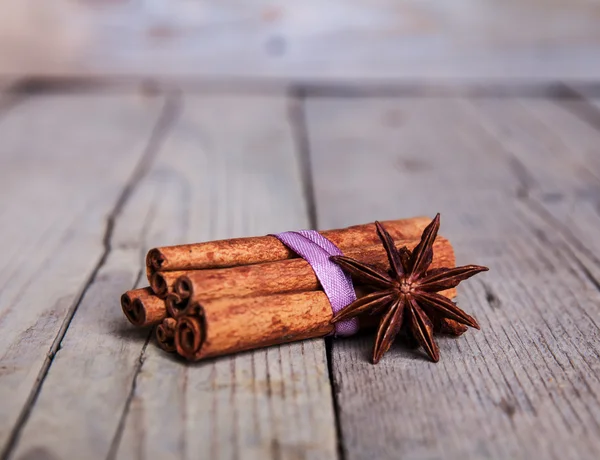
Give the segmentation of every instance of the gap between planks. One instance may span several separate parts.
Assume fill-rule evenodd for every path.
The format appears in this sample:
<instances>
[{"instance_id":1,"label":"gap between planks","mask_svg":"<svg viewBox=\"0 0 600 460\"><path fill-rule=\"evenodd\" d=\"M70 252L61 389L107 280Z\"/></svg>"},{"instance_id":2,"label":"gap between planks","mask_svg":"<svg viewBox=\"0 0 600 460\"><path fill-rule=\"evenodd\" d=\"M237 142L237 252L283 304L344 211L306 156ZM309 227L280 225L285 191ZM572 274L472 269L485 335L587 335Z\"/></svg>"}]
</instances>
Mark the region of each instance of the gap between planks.
<instances>
[{"instance_id":1,"label":"gap between planks","mask_svg":"<svg viewBox=\"0 0 600 460\"><path fill-rule=\"evenodd\" d=\"M310 147L310 136L306 116L306 89L298 88L289 92L290 103L289 118L293 136L296 143L296 150L300 160L310 228L315 229L320 228L318 223L314 181ZM335 422L337 455L339 460L344 460L345 456L343 445L343 433L341 429L340 413L333 370L333 344L331 338L325 338L326 363L331 392Z\"/></svg>"},{"instance_id":2,"label":"gap between planks","mask_svg":"<svg viewBox=\"0 0 600 460\"><path fill-rule=\"evenodd\" d=\"M94 77L25 77L15 81L5 88L5 92L15 95L47 94L54 93L125 92L137 91L147 94L181 91L190 94L278 96L287 91L290 97L301 99L316 97L354 98L377 97L468 97L472 98L499 97L510 97L560 99L576 98L582 96L591 98L600 97L600 81L588 83L566 80L538 80L529 82L476 80L452 81L443 79L423 81L419 80L378 80L368 79L352 81L336 80L256 78L236 78L220 79L198 78L124 77L118 78L98 76Z\"/></svg>"}]
</instances>

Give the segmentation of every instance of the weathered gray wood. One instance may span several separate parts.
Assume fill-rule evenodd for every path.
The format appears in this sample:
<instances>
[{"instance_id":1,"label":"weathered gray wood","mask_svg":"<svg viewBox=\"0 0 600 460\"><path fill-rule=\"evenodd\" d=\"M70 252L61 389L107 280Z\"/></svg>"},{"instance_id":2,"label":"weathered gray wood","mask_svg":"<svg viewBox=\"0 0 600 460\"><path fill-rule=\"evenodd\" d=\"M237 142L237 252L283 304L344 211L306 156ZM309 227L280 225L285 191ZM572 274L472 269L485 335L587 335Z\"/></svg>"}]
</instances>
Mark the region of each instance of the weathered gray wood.
<instances>
[{"instance_id":1,"label":"weathered gray wood","mask_svg":"<svg viewBox=\"0 0 600 460\"><path fill-rule=\"evenodd\" d=\"M381 80L401 78L468 79L597 79L600 74L600 33L597 25L600 11L597 3L584 0L481 2L476 0L428 1L382 1L375 3L363 0L329 2L325 5L318 1L289 2L280 5L267 1L208 2L166 1L112 2L99 8L96 3L61 0L40 4L31 0L10 0L5 3L0 21L0 73L7 74L66 75L198 76L213 78L231 77L301 79L350 79L365 78Z\"/></svg>"},{"instance_id":2,"label":"weathered gray wood","mask_svg":"<svg viewBox=\"0 0 600 460\"><path fill-rule=\"evenodd\" d=\"M91 457L96 458L269 458L334 458L336 454L335 427L323 340L306 342L190 365L160 351L152 341L144 350L147 333L131 330L118 305L119 293L131 287L142 266L142 254L150 246L272 232L308 226L301 174L284 97L205 97L183 97L181 114L175 122L148 173L133 192L116 222L109 256L82 301L48 373L41 392L15 450L15 459L42 451L55 458Z\"/></svg>"},{"instance_id":3,"label":"weathered gray wood","mask_svg":"<svg viewBox=\"0 0 600 460\"><path fill-rule=\"evenodd\" d=\"M107 220L114 211L121 190L125 187L144 151L161 106L161 98L75 95L25 98L0 118L0 213L3 224L0 228L0 393L0 445L4 447L29 405L29 400L51 361L81 293L105 251L103 240L107 231Z\"/></svg>"},{"instance_id":4,"label":"weathered gray wood","mask_svg":"<svg viewBox=\"0 0 600 460\"><path fill-rule=\"evenodd\" d=\"M557 193L577 196L579 190L597 191L597 178L588 173L577 175L582 158L593 156L593 146L600 142L600 133L582 126L572 113L555 102L508 100L478 100L476 104L465 100L403 98L399 99L309 100L307 114L320 227L442 211L442 231L454 243L459 263L487 264L491 271L465 283L459 290L459 305L479 319L483 331L471 331L459 340L440 338L441 362L433 365L421 354L396 345L376 367L368 363L372 336L335 341L332 355L345 458L597 458L600 452L600 369L599 296L597 281L587 267L595 262L575 247L579 239L563 232L563 225L578 229L591 224L590 216L581 219L551 212L542 197ZM543 133L530 131L537 116L549 124ZM557 145L554 138L560 134L564 142Z\"/></svg>"},{"instance_id":5,"label":"weathered gray wood","mask_svg":"<svg viewBox=\"0 0 600 460\"><path fill-rule=\"evenodd\" d=\"M600 198L600 150L599 146L600 108L594 111L593 104L576 100L565 100L553 101L532 99L510 104L482 99L465 102L465 108L477 118L485 132L502 144L506 155L511 163L511 168L519 178L518 193L522 201L552 225L556 225L572 244L578 257L596 278L600 279L600 267L598 256L600 252L600 242L597 230L600 225L597 203Z\"/></svg>"},{"instance_id":6,"label":"weathered gray wood","mask_svg":"<svg viewBox=\"0 0 600 460\"><path fill-rule=\"evenodd\" d=\"M129 289L139 280L137 285L145 285L141 264L148 245L147 240L151 228L155 235L161 233L171 238L181 236L180 232L173 234L167 216L171 216L171 203L182 196L182 187L157 170L135 188L125 207L116 220L107 257L84 296L55 357L31 414L22 432L13 458L33 458L41 453L50 458L74 458L78 457L105 458L121 418L121 414L130 394L132 382L138 370L142 349L151 331L133 329L124 321L118 300L123 292Z\"/></svg>"}]
</instances>

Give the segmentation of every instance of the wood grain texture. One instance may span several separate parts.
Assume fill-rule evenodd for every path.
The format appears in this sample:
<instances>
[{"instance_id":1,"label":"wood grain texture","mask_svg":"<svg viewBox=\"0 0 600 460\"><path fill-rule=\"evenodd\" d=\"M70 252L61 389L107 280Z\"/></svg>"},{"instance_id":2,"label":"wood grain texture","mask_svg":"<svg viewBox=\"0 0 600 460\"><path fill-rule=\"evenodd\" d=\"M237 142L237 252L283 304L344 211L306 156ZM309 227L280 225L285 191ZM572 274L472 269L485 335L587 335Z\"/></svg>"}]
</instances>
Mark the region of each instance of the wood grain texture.
<instances>
[{"instance_id":1,"label":"wood grain texture","mask_svg":"<svg viewBox=\"0 0 600 460\"><path fill-rule=\"evenodd\" d=\"M538 100L400 99L308 100L307 116L320 227L419 213L442 213L442 231L454 244L458 263L476 263L490 266L490 272L459 287L458 303L479 320L483 330L466 334L458 340L440 338L441 360L437 365L427 361L421 353L394 346L377 367L368 363L372 337L334 341L332 361L346 459L384 458L597 458L600 453L600 375L599 290L595 275L597 238L591 234L597 218L591 208L598 198L597 156L600 135L561 102ZM562 213L548 203L556 193L568 198Z\"/></svg>"},{"instance_id":2,"label":"wood grain texture","mask_svg":"<svg viewBox=\"0 0 600 460\"><path fill-rule=\"evenodd\" d=\"M129 397L133 380L139 368L142 350L150 333L150 329L136 329L128 323L119 307L120 294L136 285L145 285L141 268L150 233L171 235L169 221L170 199L180 196L181 188L160 179L160 174L151 174L136 187L115 224L107 257L84 296L55 357L31 414L23 429L14 453L13 458L30 458L42 451L48 458L73 458L77 457L106 458L124 407Z\"/></svg>"},{"instance_id":3,"label":"wood grain texture","mask_svg":"<svg viewBox=\"0 0 600 460\"><path fill-rule=\"evenodd\" d=\"M36 403L14 451L14 458L28 458L41 452L51 458L151 458L264 458L274 454L282 458L331 458L336 456L335 427L323 340L276 347L191 366L159 350L155 343L144 345L150 331L135 331L123 316L119 304L120 294L131 287L143 274L145 251L152 246L267 233L308 226L301 176L287 115L286 97L261 98L257 97L183 97L180 113L143 178L132 191L115 223L109 254L82 301L48 373Z\"/></svg>"},{"instance_id":4,"label":"wood grain texture","mask_svg":"<svg viewBox=\"0 0 600 460\"><path fill-rule=\"evenodd\" d=\"M125 186L144 152L146 144L160 111L161 98L74 95L63 97L33 97L22 100L0 119L0 214L3 224L0 228L0 367L0 446L6 444L46 369L52 360L80 296L106 250L103 240L107 231L107 221L114 211L120 192Z\"/></svg>"},{"instance_id":5,"label":"wood grain texture","mask_svg":"<svg viewBox=\"0 0 600 460\"><path fill-rule=\"evenodd\" d=\"M275 2L263 0L226 2L150 0L134 2L116 1L100 5L95 1L76 2L61 0L41 5L33 0L9 0L4 6L0 22L0 74L107 76L147 76L229 78L254 78L323 80L390 79L561 79L593 80L600 75L600 32L597 26L600 10L597 3L583 0L481 2L476 0L455 0L444 2L410 0L369 2L365 0L322 2Z\"/></svg>"},{"instance_id":6,"label":"wood grain texture","mask_svg":"<svg viewBox=\"0 0 600 460\"><path fill-rule=\"evenodd\" d=\"M600 246L596 230L600 224L597 205L600 182L600 150L598 146L600 123L600 108L594 107L594 101L568 100L559 101L533 100L523 100L516 104L502 104L497 101L470 101L464 108L478 118L483 128L491 137L499 140L506 139L503 143L504 149L509 158L511 168L520 181L516 191L523 203L557 229L569 242L578 260L595 279L600 279L600 265L598 257Z\"/></svg>"}]
</instances>

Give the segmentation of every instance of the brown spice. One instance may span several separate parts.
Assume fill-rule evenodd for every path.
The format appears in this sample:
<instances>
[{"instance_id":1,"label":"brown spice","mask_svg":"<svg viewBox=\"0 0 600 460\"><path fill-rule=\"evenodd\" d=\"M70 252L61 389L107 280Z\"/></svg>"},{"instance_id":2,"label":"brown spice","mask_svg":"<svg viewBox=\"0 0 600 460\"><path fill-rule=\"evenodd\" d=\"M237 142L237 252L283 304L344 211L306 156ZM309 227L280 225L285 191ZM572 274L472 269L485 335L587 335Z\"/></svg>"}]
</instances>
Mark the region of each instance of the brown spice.
<instances>
[{"instance_id":1,"label":"brown spice","mask_svg":"<svg viewBox=\"0 0 600 460\"><path fill-rule=\"evenodd\" d=\"M205 300L221 297L233 297L260 296L290 292L314 291L321 288L319 281L310 264L303 259L298 258L274 262L211 270L196 270L179 277L174 284L175 293L166 297L167 310L171 316L178 317L191 300ZM380 244L347 250L346 254L368 264L372 264L387 270L387 258L385 250ZM455 261L453 250L448 240L440 236L435 245L435 257L433 267L454 266ZM399 245L413 247L420 241L415 240L398 240ZM155 276L161 276L158 272Z\"/></svg>"},{"instance_id":2,"label":"brown spice","mask_svg":"<svg viewBox=\"0 0 600 460\"><path fill-rule=\"evenodd\" d=\"M333 315L330 303L325 293L321 291L307 292L243 298L219 298L190 304L183 315L178 318L175 333L175 343L178 353L189 360L195 360L311 338L326 336L334 331L334 326L331 321ZM364 315L359 318L360 329L376 326L380 316ZM356 293L359 298L369 292L359 288ZM452 327L452 321L443 321L445 327Z\"/></svg>"},{"instance_id":3,"label":"brown spice","mask_svg":"<svg viewBox=\"0 0 600 460\"><path fill-rule=\"evenodd\" d=\"M477 321L459 308L439 291L455 288L462 281L489 269L485 267L473 265L450 268L433 267L432 262L435 251L435 243L440 223L439 213L424 231L419 244L411 251L405 245L398 249L392 238L382 225L377 222L377 231L387 254L390 270L385 272L378 267L346 256L336 256L331 258L337 263L358 282L378 290L352 303L336 314L333 323L365 313L383 313L376 337L373 351L372 362L377 363L389 348L399 331L404 328L409 335L419 343L434 362L439 361L439 350L433 337L434 327L431 318L439 320L450 319L457 323L479 329Z\"/></svg>"},{"instance_id":4,"label":"brown spice","mask_svg":"<svg viewBox=\"0 0 600 460\"><path fill-rule=\"evenodd\" d=\"M189 273L189 271L166 271L162 272L154 272L149 276L149 280L150 286L156 296L164 300L170 292L173 292L173 287L177 279L181 276L185 275Z\"/></svg>"},{"instance_id":5,"label":"brown spice","mask_svg":"<svg viewBox=\"0 0 600 460\"><path fill-rule=\"evenodd\" d=\"M323 291L309 292L240 298L219 298L190 304L182 317L177 320L175 342L178 353L190 360L194 360L272 345L328 335L335 327L330 323L332 316L331 304Z\"/></svg>"},{"instance_id":6,"label":"brown spice","mask_svg":"<svg viewBox=\"0 0 600 460\"><path fill-rule=\"evenodd\" d=\"M149 287L126 291L121 297L121 304L124 314L131 323L136 326L147 326L160 323L167 316L165 302L153 294L153 292Z\"/></svg>"},{"instance_id":7,"label":"brown spice","mask_svg":"<svg viewBox=\"0 0 600 460\"><path fill-rule=\"evenodd\" d=\"M273 236L261 236L258 237L239 238L173 246L154 248L148 252L146 260L150 282L154 272L159 271L171 271L194 270L229 267L282 260L299 257ZM319 232L331 241L343 251L350 248L378 244L374 223L339 229ZM384 222L390 233L395 239L406 239L417 238L430 220L422 216L413 218L388 221Z\"/></svg>"},{"instance_id":8,"label":"brown spice","mask_svg":"<svg viewBox=\"0 0 600 460\"><path fill-rule=\"evenodd\" d=\"M175 334L176 320L172 318L165 318L162 323L157 326L155 334L158 344L163 350L168 352L172 352L176 351L175 342Z\"/></svg>"}]
</instances>

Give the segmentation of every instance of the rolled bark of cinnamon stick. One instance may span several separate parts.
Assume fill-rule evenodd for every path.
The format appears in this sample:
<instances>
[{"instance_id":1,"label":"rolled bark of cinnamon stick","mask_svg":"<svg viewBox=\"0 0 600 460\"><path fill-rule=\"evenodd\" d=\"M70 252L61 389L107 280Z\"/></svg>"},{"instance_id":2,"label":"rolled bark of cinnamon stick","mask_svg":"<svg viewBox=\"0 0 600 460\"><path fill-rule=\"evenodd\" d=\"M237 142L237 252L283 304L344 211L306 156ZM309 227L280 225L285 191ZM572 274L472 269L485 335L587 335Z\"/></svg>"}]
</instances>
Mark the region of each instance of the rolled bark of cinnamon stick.
<instances>
[{"instance_id":1,"label":"rolled bark of cinnamon stick","mask_svg":"<svg viewBox=\"0 0 600 460\"><path fill-rule=\"evenodd\" d=\"M240 298L222 298L190 303L185 314L178 318L175 328L175 346L178 353L185 358L193 361L216 356L328 335L334 331L334 325L330 323L333 315L329 300L324 292L320 291L307 292ZM448 332L458 335L465 331L465 327L451 320L445 320L440 327L449 327ZM378 322L378 316L366 315L359 318L360 328L372 326ZM365 293L357 291L359 297Z\"/></svg>"},{"instance_id":2,"label":"rolled bark of cinnamon stick","mask_svg":"<svg viewBox=\"0 0 600 460\"><path fill-rule=\"evenodd\" d=\"M149 283L152 290L156 296L162 299L165 299L169 293L173 292L173 286L178 278L187 274L191 271L163 271L161 272L153 272L148 275Z\"/></svg>"},{"instance_id":3,"label":"rolled bark of cinnamon stick","mask_svg":"<svg viewBox=\"0 0 600 460\"><path fill-rule=\"evenodd\" d=\"M148 252L146 262L148 268L147 272L150 282L154 272L200 270L270 262L299 257L273 236L256 237L240 238L199 243L155 248ZM342 250L350 248L380 243L373 223L319 232ZM394 239L409 239L418 238L426 226L430 223L430 219L425 217L412 218L381 222Z\"/></svg>"},{"instance_id":4,"label":"rolled bark of cinnamon stick","mask_svg":"<svg viewBox=\"0 0 600 460\"><path fill-rule=\"evenodd\" d=\"M172 318L165 318L162 323L158 325L155 332L156 336L157 342L160 348L167 352L172 352L176 351L175 343L174 339L175 335L176 320Z\"/></svg>"},{"instance_id":5,"label":"rolled bark of cinnamon stick","mask_svg":"<svg viewBox=\"0 0 600 460\"><path fill-rule=\"evenodd\" d=\"M298 258L268 263L249 265L220 269L191 271L184 274L175 281L174 288L175 293L167 296L166 305L169 314L174 317L180 316L191 300L203 301L219 297L233 297L260 296L292 292L300 292L317 290L321 287L318 279L309 263L302 259ZM376 244L371 246L349 249L344 254L365 263L375 265L386 271L390 268L383 244ZM439 235L434 244L434 256L431 268L452 267L456 264L453 249L448 240ZM412 249L419 243L418 239L394 241L398 247L406 246ZM156 273L159 277L164 274Z\"/></svg>"},{"instance_id":6,"label":"rolled bark of cinnamon stick","mask_svg":"<svg viewBox=\"0 0 600 460\"><path fill-rule=\"evenodd\" d=\"M136 326L147 326L160 323L167 315L165 301L154 295L151 288L147 287L125 292L121 297L121 304L124 314L131 323Z\"/></svg>"}]
</instances>

